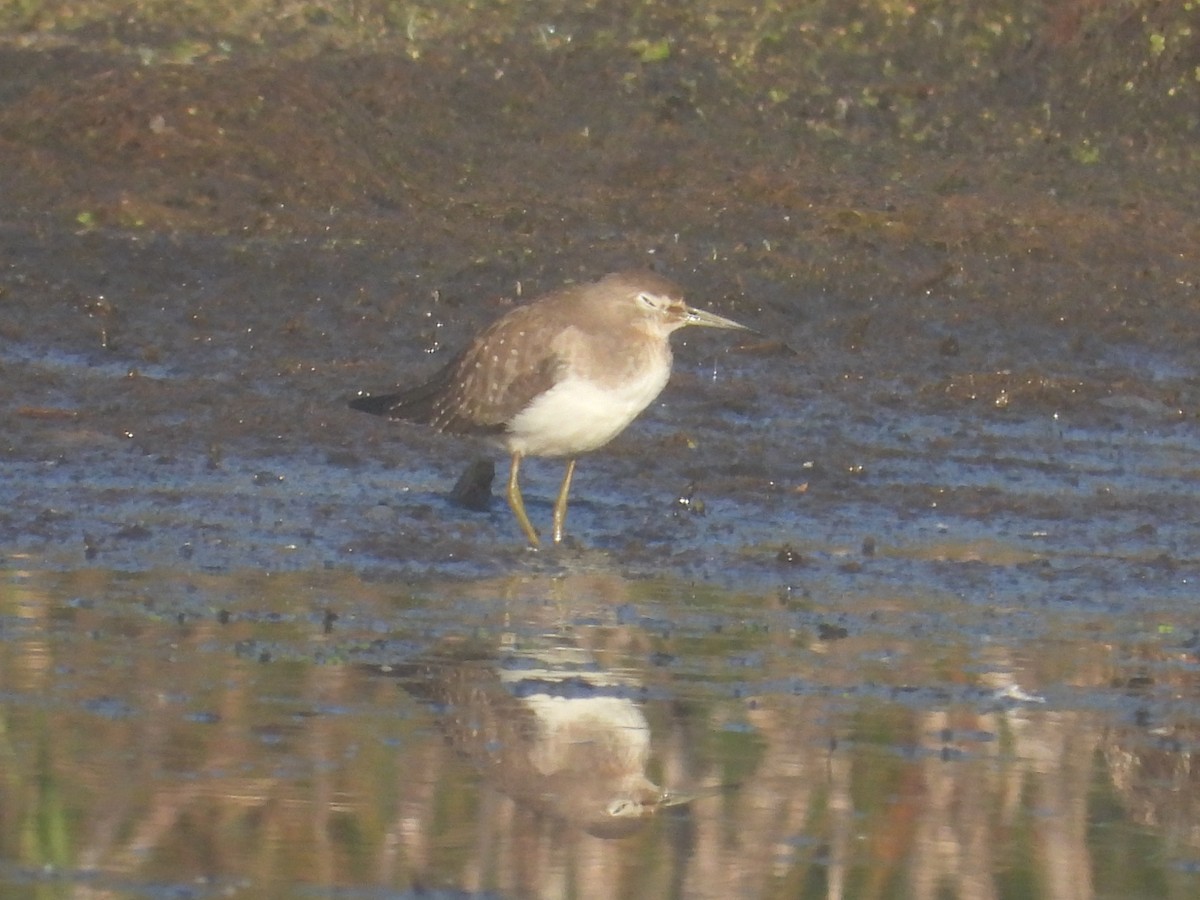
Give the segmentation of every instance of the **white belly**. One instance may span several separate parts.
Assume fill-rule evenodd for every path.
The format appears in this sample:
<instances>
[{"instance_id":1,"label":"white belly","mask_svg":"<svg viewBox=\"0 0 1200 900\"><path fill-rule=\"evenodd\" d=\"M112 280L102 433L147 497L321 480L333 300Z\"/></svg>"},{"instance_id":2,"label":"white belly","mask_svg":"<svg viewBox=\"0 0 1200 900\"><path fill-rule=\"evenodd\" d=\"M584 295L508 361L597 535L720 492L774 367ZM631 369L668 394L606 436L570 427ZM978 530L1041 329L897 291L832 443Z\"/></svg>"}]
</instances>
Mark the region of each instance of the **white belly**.
<instances>
[{"instance_id":1,"label":"white belly","mask_svg":"<svg viewBox=\"0 0 1200 900\"><path fill-rule=\"evenodd\" d=\"M592 382L569 376L538 397L509 424L505 442L510 451L532 456L571 457L597 449L610 441L623 430L659 395L669 379L670 364L655 368L645 376L616 386L598 386Z\"/></svg>"}]
</instances>

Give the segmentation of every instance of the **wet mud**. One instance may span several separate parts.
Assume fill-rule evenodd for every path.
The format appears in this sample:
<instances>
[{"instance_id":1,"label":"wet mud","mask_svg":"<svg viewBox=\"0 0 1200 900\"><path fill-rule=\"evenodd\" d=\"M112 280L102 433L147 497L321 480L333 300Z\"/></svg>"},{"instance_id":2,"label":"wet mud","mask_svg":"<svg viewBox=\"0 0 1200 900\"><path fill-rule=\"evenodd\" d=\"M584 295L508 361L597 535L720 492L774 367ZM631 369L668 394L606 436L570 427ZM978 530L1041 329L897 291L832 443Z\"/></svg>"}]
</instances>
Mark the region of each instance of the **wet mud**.
<instances>
[{"instance_id":1,"label":"wet mud","mask_svg":"<svg viewBox=\"0 0 1200 900\"><path fill-rule=\"evenodd\" d=\"M470 37L432 15L423 26L314 19L279 46L92 23L78 30L10 26L0 47L0 760L0 891L121 896L414 896L438 888L463 896L909 897L954 896L1191 897L1198 889L1196 752L1200 302L1196 123L1162 97L1190 88L1178 21L1156 7L1157 69L1080 49L1124 47L1107 10L1042 22L1015 15L969 79L948 76L971 22L950 23L959 48L924 57L915 18L893 48L813 32L766 5L753 65L691 20L564 18L560 28L482 26ZM459 476L494 449L350 411L353 392L415 383L510 305L573 280L649 265L686 286L690 302L756 327L762 337L678 333L672 384L626 433L578 465L564 546L528 551L503 498L455 493ZM531 519L545 531L562 466L530 459L522 477ZM1084 58L1148 98L1106 102L1077 70ZM879 81L899 63L914 78Z\"/></svg>"}]
</instances>

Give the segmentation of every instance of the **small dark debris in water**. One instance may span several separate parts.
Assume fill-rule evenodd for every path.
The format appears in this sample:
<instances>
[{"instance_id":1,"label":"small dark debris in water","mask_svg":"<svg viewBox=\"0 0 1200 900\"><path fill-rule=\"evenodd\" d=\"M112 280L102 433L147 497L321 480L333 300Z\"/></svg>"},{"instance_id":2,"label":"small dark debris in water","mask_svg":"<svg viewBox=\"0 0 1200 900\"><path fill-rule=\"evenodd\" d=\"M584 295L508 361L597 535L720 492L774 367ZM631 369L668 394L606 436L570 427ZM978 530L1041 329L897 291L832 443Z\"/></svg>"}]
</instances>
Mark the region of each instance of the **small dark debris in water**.
<instances>
[{"instance_id":1,"label":"small dark debris in water","mask_svg":"<svg viewBox=\"0 0 1200 900\"><path fill-rule=\"evenodd\" d=\"M284 482L284 476L277 474L263 471L255 474L253 478L255 484L259 485L274 484Z\"/></svg>"},{"instance_id":2,"label":"small dark debris in water","mask_svg":"<svg viewBox=\"0 0 1200 900\"><path fill-rule=\"evenodd\" d=\"M330 609L326 609L324 612L322 622L322 627L324 634L328 634L332 633L334 623L339 619L338 615Z\"/></svg>"},{"instance_id":3,"label":"small dark debris in water","mask_svg":"<svg viewBox=\"0 0 1200 900\"><path fill-rule=\"evenodd\" d=\"M1155 557L1151 562L1155 567L1163 569L1169 572L1173 572L1178 568L1178 564L1176 560L1168 554L1164 552Z\"/></svg>"},{"instance_id":4,"label":"small dark debris in water","mask_svg":"<svg viewBox=\"0 0 1200 900\"><path fill-rule=\"evenodd\" d=\"M863 539L861 549L862 555L870 557L875 555L877 545L876 540L873 536L868 536Z\"/></svg>"},{"instance_id":5,"label":"small dark debris in water","mask_svg":"<svg viewBox=\"0 0 1200 900\"><path fill-rule=\"evenodd\" d=\"M826 623L819 623L817 627L817 635L819 640L826 641L845 639L849 636L849 631L843 626Z\"/></svg>"},{"instance_id":6,"label":"small dark debris in water","mask_svg":"<svg viewBox=\"0 0 1200 900\"><path fill-rule=\"evenodd\" d=\"M208 711L199 711L188 714L185 718L189 721L200 724L217 724L221 721L221 717L219 713Z\"/></svg>"},{"instance_id":7,"label":"small dark debris in water","mask_svg":"<svg viewBox=\"0 0 1200 900\"><path fill-rule=\"evenodd\" d=\"M676 506L673 516L678 517L685 513L701 516L706 515L706 508L703 500L696 496L697 488L696 481L688 483L683 491L676 500Z\"/></svg>"},{"instance_id":8,"label":"small dark debris in water","mask_svg":"<svg viewBox=\"0 0 1200 900\"><path fill-rule=\"evenodd\" d=\"M123 526L114 533L114 537L121 540L148 540L151 536L151 531L147 528L139 523L135 523L129 525Z\"/></svg>"},{"instance_id":9,"label":"small dark debris in water","mask_svg":"<svg viewBox=\"0 0 1200 900\"><path fill-rule=\"evenodd\" d=\"M85 533L84 538L85 558L88 560L93 560L97 557L99 550L98 545L94 538L90 535Z\"/></svg>"},{"instance_id":10,"label":"small dark debris in water","mask_svg":"<svg viewBox=\"0 0 1200 900\"><path fill-rule=\"evenodd\" d=\"M244 640L236 643L234 647L235 655L242 658L254 660L260 663L269 663L272 659L272 655L269 649L263 646L257 640Z\"/></svg>"},{"instance_id":11,"label":"small dark debris in water","mask_svg":"<svg viewBox=\"0 0 1200 900\"><path fill-rule=\"evenodd\" d=\"M658 107L657 120L661 123L670 123L685 119L689 119L696 115L696 107L686 99L678 94L671 94L664 98Z\"/></svg>"},{"instance_id":12,"label":"small dark debris in water","mask_svg":"<svg viewBox=\"0 0 1200 900\"><path fill-rule=\"evenodd\" d=\"M955 357L959 355L961 350L958 340L952 336L944 339L939 346L939 352L942 356Z\"/></svg>"},{"instance_id":13,"label":"small dark debris in water","mask_svg":"<svg viewBox=\"0 0 1200 900\"><path fill-rule=\"evenodd\" d=\"M185 542L179 549L178 554L181 559L186 560L191 560L194 555L194 546L189 542Z\"/></svg>"},{"instance_id":14,"label":"small dark debris in water","mask_svg":"<svg viewBox=\"0 0 1200 900\"><path fill-rule=\"evenodd\" d=\"M217 612L216 618L219 624L225 625L229 623L232 617L230 612L226 609L222 609Z\"/></svg>"},{"instance_id":15,"label":"small dark debris in water","mask_svg":"<svg viewBox=\"0 0 1200 900\"><path fill-rule=\"evenodd\" d=\"M807 559L799 552L795 550L789 545L784 545L779 551L776 556L776 561L781 564L799 566L807 565Z\"/></svg>"},{"instance_id":16,"label":"small dark debris in water","mask_svg":"<svg viewBox=\"0 0 1200 900\"><path fill-rule=\"evenodd\" d=\"M186 614L183 612L179 612L176 617L177 623L178 625L182 626L186 624Z\"/></svg>"},{"instance_id":17,"label":"small dark debris in water","mask_svg":"<svg viewBox=\"0 0 1200 900\"><path fill-rule=\"evenodd\" d=\"M492 497L491 489L495 476L495 466L493 461L488 459L477 459L470 464L458 479L449 496L450 501L457 506L474 511L485 511L489 508Z\"/></svg>"},{"instance_id":18,"label":"small dark debris in water","mask_svg":"<svg viewBox=\"0 0 1200 900\"><path fill-rule=\"evenodd\" d=\"M662 651L656 651L651 653L648 661L652 667L663 668L673 665L677 658L675 655Z\"/></svg>"},{"instance_id":19,"label":"small dark debris in water","mask_svg":"<svg viewBox=\"0 0 1200 900\"><path fill-rule=\"evenodd\" d=\"M339 468L352 469L356 467L360 462L358 455L348 450L340 448L335 448L326 452L325 456L325 460L328 465Z\"/></svg>"},{"instance_id":20,"label":"small dark debris in water","mask_svg":"<svg viewBox=\"0 0 1200 900\"><path fill-rule=\"evenodd\" d=\"M863 571L863 564L857 560L849 560L839 565L839 571L846 574L857 574Z\"/></svg>"},{"instance_id":21,"label":"small dark debris in water","mask_svg":"<svg viewBox=\"0 0 1200 900\"><path fill-rule=\"evenodd\" d=\"M1155 680L1152 676L1145 674L1138 674L1125 679L1114 679L1111 685L1115 688L1124 689L1135 691L1140 691L1151 688L1156 684Z\"/></svg>"}]
</instances>

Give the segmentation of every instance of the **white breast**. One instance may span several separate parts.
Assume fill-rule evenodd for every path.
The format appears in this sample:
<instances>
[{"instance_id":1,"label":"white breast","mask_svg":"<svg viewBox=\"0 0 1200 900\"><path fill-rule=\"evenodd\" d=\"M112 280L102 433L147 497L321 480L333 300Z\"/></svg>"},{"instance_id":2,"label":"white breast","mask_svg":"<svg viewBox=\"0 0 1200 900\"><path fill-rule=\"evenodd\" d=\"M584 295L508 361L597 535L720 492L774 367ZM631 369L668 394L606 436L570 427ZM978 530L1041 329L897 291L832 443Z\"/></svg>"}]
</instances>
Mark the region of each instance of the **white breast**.
<instances>
[{"instance_id":1,"label":"white breast","mask_svg":"<svg viewBox=\"0 0 1200 900\"><path fill-rule=\"evenodd\" d=\"M510 451L532 456L571 457L597 449L610 441L623 430L659 395L670 377L669 356L666 365L652 366L640 377L614 385L602 385L571 375L538 397L509 423L505 442Z\"/></svg>"}]
</instances>

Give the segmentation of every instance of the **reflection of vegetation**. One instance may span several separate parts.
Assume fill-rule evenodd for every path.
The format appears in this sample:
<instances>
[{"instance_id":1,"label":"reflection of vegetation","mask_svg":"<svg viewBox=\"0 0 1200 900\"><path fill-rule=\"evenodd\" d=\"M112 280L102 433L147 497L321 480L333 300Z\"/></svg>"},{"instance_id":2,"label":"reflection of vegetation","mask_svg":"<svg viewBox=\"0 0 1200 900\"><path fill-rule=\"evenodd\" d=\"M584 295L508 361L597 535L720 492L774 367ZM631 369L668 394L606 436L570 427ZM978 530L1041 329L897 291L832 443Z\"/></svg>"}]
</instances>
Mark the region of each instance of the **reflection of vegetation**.
<instances>
[{"instance_id":1,"label":"reflection of vegetation","mask_svg":"<svg viewBox=\"0 0 1200 900\"><path fill-rule=\"evenodd\" d=\"M31 883L58 897L73 883L193 895L198 885L262 896L373 885L403 892L429 883L517 896L590 894L582 879L605 873L604 897L653 897L668 870L684 896L826 897L837 883L845 896L1064 896L1049 886L1066 877L1106 886L1106 897L1194 897L1196 780L1187 750L1196 744L1194 656L1141 631L1132 643L1117 619L1045 611L1044 638L1010 645L1008 635L926 627L946 610L935 602L849 594L836 601L861 627L837 642L797 642L779 626L795 620L766 599L595 574L431 583L420 593L351 572L115 573L99 569L54 574L21 572L0 593L0 896L33 895ZM619 699L637 708L621 727L644 731L639 694L644 685L652 755L676 785L700 790L678 817L659 813L631 840L592 842L555 818L515 809L494 792L549 803L540 773L487 766L535 744L536 733L507 725L555 665L579 673L557 699ZM1030 688L1053 684L1079 708L993 700L984 688L1017 674ZM317 612L328 603L343 614L332 633L323 633ZM468 765L448 749L438 729L475 755ZM618 625L628 603L658 616ZM976 624L994 616L968 604L957 611ZM645 750L636 734L613 738L613 746ZM371 660L372 669L329 663L336 658ZM237 653L246 644L272 648L268 656ZM375 672L388 665L406 690Z\"/></svg>"}]
</instances>

